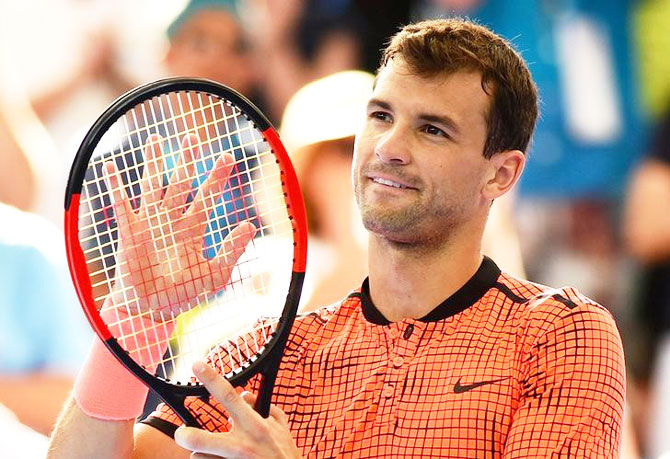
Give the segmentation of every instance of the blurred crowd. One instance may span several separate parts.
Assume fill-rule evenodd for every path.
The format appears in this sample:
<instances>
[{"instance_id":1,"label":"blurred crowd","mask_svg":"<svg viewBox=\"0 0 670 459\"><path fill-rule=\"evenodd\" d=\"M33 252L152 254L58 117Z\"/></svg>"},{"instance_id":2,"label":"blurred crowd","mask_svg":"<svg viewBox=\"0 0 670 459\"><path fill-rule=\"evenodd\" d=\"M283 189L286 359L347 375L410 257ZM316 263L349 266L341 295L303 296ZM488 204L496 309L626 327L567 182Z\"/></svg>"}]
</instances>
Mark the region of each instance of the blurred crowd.
<instances>
[{"instance_id":1,"label":"blurred crowd","mask_svg":"<svg viewBox=\"0 0 670 459\"><path fill-rule=\"evenodd\" d=\"M550 286L572 285L608 308L618 321L626 352L628 371L628 424L624 457L670 457L670 356L670 33L670 0L394 0L123 0L31 0L23 2L0 2L0 403L0 418L34 430L47 436L90 335L67 276L62 234L62 200L69 166L86 129L114 98L140 83L164 76L193 76L213 79L236 89L254 101L278 128L296 165L308 207L311 232L308 293L302 307L307 309L334 302L365 277L365 237L357 218L350 186L349 169L357 118L370 88L383 43L402 24L419 19L456 14L473 18L507 38L526 59L541 94L541 115L522 182L513 196L495 205L486 238L486 251L507 271Z\"/></svg>"}]
</instances>

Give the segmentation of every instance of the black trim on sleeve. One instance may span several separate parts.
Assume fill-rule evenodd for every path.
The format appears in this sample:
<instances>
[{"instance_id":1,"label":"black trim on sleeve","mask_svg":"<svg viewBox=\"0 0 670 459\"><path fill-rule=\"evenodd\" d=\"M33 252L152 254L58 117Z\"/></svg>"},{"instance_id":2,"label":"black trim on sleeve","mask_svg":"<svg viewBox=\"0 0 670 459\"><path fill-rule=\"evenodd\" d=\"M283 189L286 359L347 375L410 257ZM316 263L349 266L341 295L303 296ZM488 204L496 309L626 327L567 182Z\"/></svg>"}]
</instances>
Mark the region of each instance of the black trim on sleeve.
<instances>
[{"instance_id":1,"label":"black trim on sleeve","mask_svg":"<svg viewBox=\"0 0 670 459\"><path fill-rule=\"evenodd\" d=\"M175 432L179 426L176 425L162 419L152 416L150 416L139 422L151 426L173 439Z\"/></svg>"},{"instance_id":2,"label":"black trim on sleeve","mask_svg":"<svg viewBox=\"0 0 670 459\"><path fill-rule=\"evenodd\" d=\"M568 298L565 297L559 294L555 294L551 297L560 302L570 309L572 309L578 306L578 305Z\"/></svg>"}]
</instances>

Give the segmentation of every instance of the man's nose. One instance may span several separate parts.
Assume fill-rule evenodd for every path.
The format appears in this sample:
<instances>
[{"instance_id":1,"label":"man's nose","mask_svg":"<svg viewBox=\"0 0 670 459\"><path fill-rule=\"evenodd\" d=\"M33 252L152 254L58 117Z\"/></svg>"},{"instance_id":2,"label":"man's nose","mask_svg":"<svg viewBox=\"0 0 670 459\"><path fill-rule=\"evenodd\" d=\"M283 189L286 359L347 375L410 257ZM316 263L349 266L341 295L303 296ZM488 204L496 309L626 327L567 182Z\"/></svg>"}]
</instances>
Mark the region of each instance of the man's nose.
<instances>
[{"instance_id":1,"label":"man's nose","mask_svg":"<svg viewBox=\"0 0 670 459\"><path fill-rule=\"evenodd\" d=\"M409 164L411 157L411 150L409 147L409 137L407 129L400 124L395 124L378 138L374 151L379 160L384 163L403 164Z\"/></svg>"}]
</instances>

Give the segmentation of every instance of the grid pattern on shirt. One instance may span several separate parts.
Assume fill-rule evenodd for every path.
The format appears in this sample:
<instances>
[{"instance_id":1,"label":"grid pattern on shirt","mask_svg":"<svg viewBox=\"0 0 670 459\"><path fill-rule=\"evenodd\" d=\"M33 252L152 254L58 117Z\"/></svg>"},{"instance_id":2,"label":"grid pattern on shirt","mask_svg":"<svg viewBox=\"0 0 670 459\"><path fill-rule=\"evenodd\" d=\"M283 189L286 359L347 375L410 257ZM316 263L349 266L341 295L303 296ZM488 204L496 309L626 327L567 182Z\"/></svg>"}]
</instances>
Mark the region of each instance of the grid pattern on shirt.
<instances>
[{"instance_id":1,"label":"grid pattern on shirt","mask_svg":"<svg viewBox=\"0 0 670 459\"><path fill-rule=\"evenodd\" d=\"M354 292L337 307L325 308L296 320L279 372L273 402L287 413L294 438L305 456L320 457L350 456L365 457L424 457L428 456L480 458L517 457L618 457L625 393L625 374L622 347L615 323L607 311L573 289L551 289L501 274L494 285L469 308L441 320L427 321L409 319L383 326L368 322L361 312L361 292ZM226 418L196 398L190 402L195 410L207 411L208 429L224 431L229 428ZM153 416L178 425L179 421L168 407L162 405ZM246 389L255 390L259 382L254 378Z\"/></svg>"}]
</instances>

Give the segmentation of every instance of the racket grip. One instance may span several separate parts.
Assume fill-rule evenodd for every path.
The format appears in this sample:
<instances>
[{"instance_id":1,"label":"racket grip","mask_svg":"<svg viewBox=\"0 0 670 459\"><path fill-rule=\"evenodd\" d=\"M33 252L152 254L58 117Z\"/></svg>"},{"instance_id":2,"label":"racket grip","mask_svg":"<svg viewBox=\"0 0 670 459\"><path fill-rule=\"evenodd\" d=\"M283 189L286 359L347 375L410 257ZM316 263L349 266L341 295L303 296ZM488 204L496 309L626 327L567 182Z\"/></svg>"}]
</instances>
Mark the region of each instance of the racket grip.
<instances>
[{"instance_id":1,"label":"racket grip","mask_svg":"<svg viewBox=\"0 0 670 459\"><path fill-rule=\"evenodd\" d=\"M118 361L98 337L95 337L86 360L75 381L73 393L76 403L83 412L93 418L118 421L135 419L141 414L149 389ZM124 317L119 321L119 312L111 309L101 314L103 320L110 324L109 329L121 345L136 362L145 367L148 372L153 372L167 348L169 339L174 329L174 322L155 324L147 317ZM137 330L144 330L140 334Z\"/></svg>"}]
</instances>

